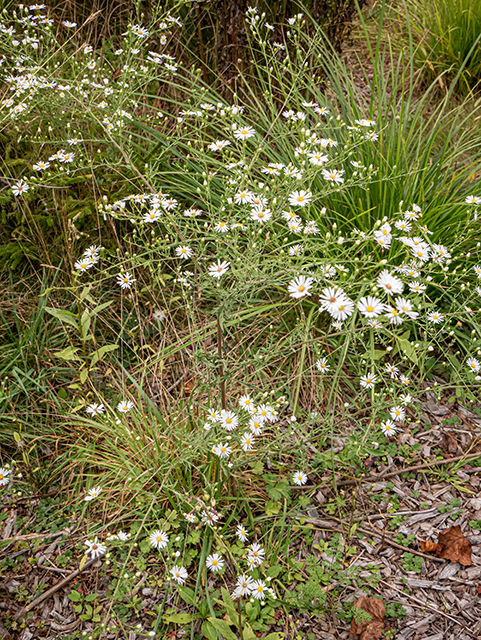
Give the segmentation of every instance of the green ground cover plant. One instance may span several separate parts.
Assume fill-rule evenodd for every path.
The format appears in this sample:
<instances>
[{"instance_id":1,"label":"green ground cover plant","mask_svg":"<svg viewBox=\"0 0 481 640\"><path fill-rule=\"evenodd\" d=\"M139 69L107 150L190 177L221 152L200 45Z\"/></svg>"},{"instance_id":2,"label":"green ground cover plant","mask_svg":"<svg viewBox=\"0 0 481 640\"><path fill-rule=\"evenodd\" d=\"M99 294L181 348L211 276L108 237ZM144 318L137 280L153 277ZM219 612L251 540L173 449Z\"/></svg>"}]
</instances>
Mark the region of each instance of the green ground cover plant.
<instances>
[{"instance_id":1,"label":"green ground cover plant","mask_svg":"<svg viewBox=\"0 0 481 640\"><path fill-rule=\"evenodd\" d=\"M412 63L382 44L381 33L370 51L373 73L371 94L361 99L347 65L305 13L282 24L283 42L273 39L271 26L256 8L246 10L247 40L257 64L243 74L244 90L227 98L204 81L202 67L186 66L170 52L176 31L185 28L174 8L144 21L139 14L122 35L96 50L82 39L82 26L65 20L62 39L42 6L32 5L1 16L2 127L15 152L3 159L2 215L16 225L10 268L41 263L41 288L31 320L14 307L5 309L6 338L2 343L2 463L0 483L6 495L22 495L28 485L40 491L57 484L87 526L80 564L100 557L114 569L108 590L117 624L124 625L140 601L131 597L138 575L155 566L149 581L167 594L144 633L161 635L174 625L184 626L194 638L194 623L200 620L203 636L250 639L274 625L276 611L296 606L315 613L334 607L337 594L322 589L334 574L368 592L377 577L362 581L342 561L352 556L351 535L334 539L301 567L289 554L295 539L315 540L300 511L307 509L322 471L348 471L360 479L366 458L385 459L397 451L396 433L420 427L418 396L427 389L440 394L438 380L452 397L475 402L481 377L479 311L481 268L479 254L479 142L466 125L466 110L452 106L449 92L428 114L425 109L436 83L419 99L415 98ZM97 638L104 632L100 604L80 586L69 594L78 615L96 624ZM325 510L346 519L349 499L337 492ZM405 569L419 572L422 564L406 550ZM338 436L346 440L340 454L333 451ZM390 507L400 507L395 494Z\"/></svg>"}]
</instances>

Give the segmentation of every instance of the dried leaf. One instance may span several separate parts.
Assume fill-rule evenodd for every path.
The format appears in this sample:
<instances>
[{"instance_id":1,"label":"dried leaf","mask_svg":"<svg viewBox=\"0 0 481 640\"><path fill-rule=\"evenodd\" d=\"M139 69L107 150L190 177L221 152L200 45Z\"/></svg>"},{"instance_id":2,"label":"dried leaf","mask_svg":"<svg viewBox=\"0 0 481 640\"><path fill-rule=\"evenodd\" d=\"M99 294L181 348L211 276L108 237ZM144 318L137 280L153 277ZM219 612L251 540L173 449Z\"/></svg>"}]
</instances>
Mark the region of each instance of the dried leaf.
<instances>
[{"instance_id":1,"label":"dried leaf","mask_svg":"<svg viewBox=\"0 0 481 640\"><path fill-rule=\"evenodd\" d=\"M454 433L451 431L449 432L445 432L442 434L442 438L440 446L442 450L446 453L451 454L455 454L458 449L458 445L456 437Z\"/></svg>"},{"instance_id":2,"label":"dried leaf","mask_svg":"<svg viewBox=\"0 0 481 640\"><path fill-rule=\"evenodd\" d=\"M471 557L472 549L469 541L462 532L460 526L456 525L439 533L438 543L433 543L429 541L419 543L423 552L434 552L438 557L460 563L465 566L469 566L473 565Z\"/></svg>"},{"instance_id":3,"label":"dried leaf","mask_svg":"<svg viewBox=\"0 0 481 640\"><path fill-rule=\"evenodd\" d=\"M368 597L359 597L354 606L371 615L371 620L368 621L356 622L355 616L351 623L349 638L359 634L359 640L380 640L383 633L383 620L385 613L385 607L381 599Z\"/></svg>"}]
</instances>

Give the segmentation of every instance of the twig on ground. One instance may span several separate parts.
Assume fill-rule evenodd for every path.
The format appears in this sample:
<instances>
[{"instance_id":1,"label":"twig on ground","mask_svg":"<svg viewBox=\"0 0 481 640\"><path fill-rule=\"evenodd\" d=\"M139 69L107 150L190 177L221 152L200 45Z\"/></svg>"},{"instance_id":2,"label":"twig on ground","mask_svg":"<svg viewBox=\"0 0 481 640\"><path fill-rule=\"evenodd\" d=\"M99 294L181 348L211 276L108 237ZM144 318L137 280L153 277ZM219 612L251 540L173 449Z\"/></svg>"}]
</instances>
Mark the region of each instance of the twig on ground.
<instances>
[{"instance_id":1,"label":"twig on ground","mask_svg":"<svg viewBox=\"0 0 481 640\"><path fill-rule=\"evenodd\" d=\"M80 569L76 569L58 583L48 590L41 595L32 602L28 604L15 615L15 619L18 619L26 614L52 595L65 586L73 579L80 574ZM90 561L86 562L84 566L82 567L82 571L92 565L97 559L91 559Z\"/></svg>"},{"instance_id":2,"label":"twig on ground","mask_svg":"<svg viewBox=\"0 0 481 640\"><path fill-rule=\"evenodd\" d=\"M451 458L424 463L385 473L382 473L375 476L369 476L348 480L341 480L336 483L338 487L353 485L360 483L373 483L381 481L387 478L406 473L432 467L475 458L481 458L481 452L476 452L478 453L465 454ZM327 481L315 488L317 489L325 486L331 481Z\"/></svg>"},{"instance_id":3,"label":"twig on ground","mask_svg":"<svg viewBox=\"0 0 481 640\"><path fill-rule=\"evenodd\" d=\"M384 536L385 544L401 550L424 558L431 561L444 563L444 560L424 553L420 551L403 546ZM307 523L317 525L315 524L320 524L322 529L339 533L348 534L345 529L330 527L325 526L326 521L315 518L310 518L302 516L296 516L296 519L304 519ZM383 533L375 531L370 528L366 530L360 526L355 529L367 536L373 536L382 539L383 537ZM330 518L342 524L342 522L337 518L330 516Z\"/></svg>"}]
</instances>

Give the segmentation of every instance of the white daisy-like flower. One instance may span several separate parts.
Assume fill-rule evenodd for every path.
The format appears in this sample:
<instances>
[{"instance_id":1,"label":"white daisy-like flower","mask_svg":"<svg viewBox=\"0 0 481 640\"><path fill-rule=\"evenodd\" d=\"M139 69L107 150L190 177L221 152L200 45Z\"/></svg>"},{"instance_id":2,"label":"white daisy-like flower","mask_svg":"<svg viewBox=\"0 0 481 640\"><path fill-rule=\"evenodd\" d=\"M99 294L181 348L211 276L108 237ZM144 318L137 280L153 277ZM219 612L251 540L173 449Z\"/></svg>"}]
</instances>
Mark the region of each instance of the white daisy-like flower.
<instances>
[{"instance_id":1,"label":"white daisy-like flower","mask_svg":"<svg viewBox=\"0 0 481 640\"><path fill-rule=\"evenodd\" d=\"M298 299L302 297L311 295L309 290L312 286L314 282L313 278L301 275L296 278L289 283L288 287L288 291L291 297Z\"/></svg>"},{"instance_id":2,"label":"white daisy-like flower","mask_svg":"<svg viewBox=\"0 0 481 640\"><path fill-rule=\"evenodd\" d=\"M208 269L209 271L209 275L213 277L218 279L227 272L230 266L230 262L225 261L221 262L219 259L216 263L211 264Z\"/></svg>"},{"instance_id":3,"label":"white daisy-like flower","mask_svg":"<svg viewBox=\"0 0 481 640\"><path fill-rule=\"evenodd\" d=\"M421 293L427 289L426 285L418 282L417 281L413 281L408 284L410 291L414 293Z\"/></svg>"},{"instance_id":4,"label":"white daisy-like flower","mask_svg":"<svg viewBox=\"0 0 481 640\"><path fill-rule=\"evenodd\" d=\"M444 317L443 315L436 311L431 311L433 312L428 313L427 318L428 321L435 324L439 324L443 322L444 321Z\"/></svg>"},{"instance_id":5,"label":"white daisy-like flower","mask_svg":"<svg viewBox=\"0 0 481 640\"><path fill-rule=\"evenodd\" d=\"M185 582L188 576L188 573L186 569L182 566L174 565L170 571L172 577L177 583L181 585L185 584Z\"/></svg>"},{"instance_id":6,"label":"white daisy-like flower","mask_svg":"<svg viewBox=\"0 0 481 640\"><path fill-rule=\"evenodd\" d=\"M160 219L162 214L160 210L156 209L152 209L144 214L143 221L143 222L148 223L153 223L159 220Z\"/></svg>"},{"instance_id":7,"label":"white daisy-like flower","mask_svg":"<svg viewBox=\"0 0 481 640\"><path fill-rule=\"evenodd\" d=\"M472 196L467 196L465 200L465 203L468 204L480 205L481 203L481 197L476 197L478 196L470 195Z\"/></svg>"},{"instance_id":8,"label":"white daisy-like flower","mask_svg":"<svg viewBox=\"0 0 481 640\"><path fill-rule=\"evenodd\" d=\"M155 530L150 534L149 539L151 546L159 550L163 549L168 545L169 539L168 535L162 530Z\"/></svg>"},{"instance_id":9,"label":"white daisy-like flower","mask_svg":"<svg viewBox=\"0 0 481 640\"><path fill-rule=\"evenodd\" d=\"M117 406L117 410L122 413L127 413L133 409L134 408L134 404L132 401L128 400L124 400L120 402L119 402Z\"/></svg>"},{"instance_id":10,"label":"white daisy-like flower","mask_svg":"<svg viewBox=\"0 0 481 640\"><path fill-rule=\"evenodd\" d=\"M322 373L327 373L330 369L330 365L329 365L326 357L324 357L316 361L315 365L318 370Z\"/></svg>"},{"instance_id":11,"label":"white daisy-like flower","mask_svg":"<svg viewBox=\"0 0 481 640\"><path fill-rule=\"evenodd\" d=\"M252 433L250 432L245 432L242 436L240 444L241 444L241 448L245 451L247 451L252 450L254 443L255 445L255 440Z\"/></svg>"},{"instance_id":12,"label":"white daisy-like flower","mask_svg":"<svg viewBox=\"0 0 481 640\"><path fill-rule=\"evenodd\" d=\"M231 447L228 446L228 444L219 443L219 444L214 446L213 445L212 452L220 458L228 458L230 455L232 451Z\"/></svg>"},{"instance_id":13,"label":"white daisy-like flower","mask_svg":"<svg viewBox=\"0 0 481 640\"><path fill-rule=\"evenodd\" d=\"M87 548L86 554L90 555L90 557L94 559L99 557L105 554L107 547L99 542L97 537L97 535L93 541L87 540L83 543Z\"/></svg>"},{"instance_id":14,"label":"white daisy-like flower","mask_svg":"<svg viewBox=\"0 0 481 640\"><path fill-rule=\"evenodd\" d=\"M238 425L238 418L234 412L226 410L222 410L220 416L220 423L222 427L229 431L235 430Z\"/></svg>"},{"instance_id":15,"label":"white daisy-like flower","mask_svg":"<svg viewBox=\"0 0 481 640\"><path fill-rule=\"evenodd\" d=\"M252 202L254 198L254 194L248 190L244 190L239 192L234 195L234 200L235 204L252 204Z\"/></svg>"},{"instance_id":16,"label":"white daisy-like flower","mask_svg":"<svg viewBox=\"0 0 481 640\"><path fill-rule=\"evenodd\" d=\"M218 140L210 144L208 148L213 151L218 151L223 149L227 146L231 144L231 142L227 140Z\"/></svg>"},{"instance_id":17,"label":"white daisy-like flower","mask_svg":"<svg viewBox=\"0 0 481 640\"><path fill-rule=\"evenodd\" d=\"M250 596L253 590L254 580L249 576L244 574L237 577L236 589L234 590L233 597L235 599L241 597Z\"/></svg>"},{"instance_id":18,"label":"white daisy-like flower","mask_svg":"<svg viewBox=\"0 0 481 640\"><path fill-rule=\"evenodd\" d=\"M89 490L85 498L84 497L84 501L91 501L95 499L99 496L103 489L99 486L93 488Z\"/></svg>"},{"instance_id":19,"label":"white daisy-like flower","mask_svg":"<svg viewBox=\"0 0 481 640\"><path fill-rule=\"evenodd\" d=\"M206 560L206 564L207 568L211 570L213 573L217 573L224 568L224 560L220 554L215 553L208 556Z\"/></svg>"},{"instance_id":20,"label":"white daisy-like flower","mask_svg":"<svg viewBox=\"0 0 481 640\"><path fill-rule=\"evenodd\" d=\"M477 373L481 370L481 365L479 360L473 357L469 357L466 361L466 363L470 371Z\"/></svg>"},{"instance_id":21,"label":"white daisy-like flower","mask_svg":"<svg viewBox=\"0 0 481 640\"><path fill-rule=\"evenodd\" d=\"M190 247L186 246L180 246L176 247L175 252L177 256L183 259L187 259L191 257L193 255L193 251Z\"/></svg>"},{"instance_id":22,"label":"white daisy-like flower","mask_svg":"<svg viewBox=\"0 0 481 640\"><path fill-rule=\"evenodd\" d=\"M312 198L312 193L309 191L301 190L292 192L289 196L289 204L292 206L297 206L304 207L309 204Z\"/></svg>"},{"instance_id":23,"label":"white daisy-like flower","mask_svg":"<svg viewBox=\"0 0 481 640\"><path fill-rule=\"evenodd\" d=\"M251 219L257 222L263 223L268 221L272 217L272 213L270 209L266 209L262 207L256 207L258 206L252 208L251 213Z\"/></svg>"},{"instance_id":24,"label":"white daisy-like flower","mask_svg":"<svg viewBox=\"0 0 481 640\"><path fill-rule=\"evenodd\" d=\"M391 364L386 364L385 367L386 372L389 373L391 379L397 379L399 370L395 365Z\"/></svg>"},{"instance_id":25,"label":"white daisy-like flower","mask_svg":"<svg viewBox=\"0 0 481 640\"><path fill-rule=\"evenodd\" d=\"M365 317L369 318L373 318L378 316L382 314L384 310L384 306L382 302L378 299L372 296L368 296L362 298L358 301L357 306L361 314Z\"/></svg>"},{"instance_id":26,"label":"white daisy-like flower","mask_svg":"<svg viewBox=\"0 0 481 640\"><path fill-rule=\"evenodd\" d=\"M176 199L172 198L165 198L161 200L161 204L163 208L169 211L177 207L178 206L178 202Z\"/></svg>"},{"instance_id":27,"label":"white daisy-like flower","mask_svg":"<svg viewBox=\"0 0 481 640\"><path fill-rule=\"evenodd\" d=\"M335 312L339 305L343 305L348 299L344 291L337 287L328 287L323 289L319 297L319 300L321 304L320 310L326 310L331 316Z\"/></svg>"},{"instance_id":28,"label":"white daisy-like flower","mask_svg":"<svg viewBox=\"0 0 481 640\"><path fill-rule=\"evenodd\" d=\"M398 294L402 293L404 286L401 280L395 276L391 275L387 270L383 270L379 275L377 279L378 286L383 289L386 293L391 294Z\"/></svg>"},{"instance_id":29,"label":"white daisy-like flower","mask_svg":"<svg viewBox=\"0 0 481 640\"><path fill-rule=\"evenodd\" d=\"M39 161L39 162L33 165L33 170L38 171L43 171L49 168L50 167L50 163L45 161Z\"/></svg>"},{"instance_id":30,"label":"white daisy-like flower","mask_svg":"<svg viewBox=\"0 0 481 640\"><path fill-rule=\"evenodd\" d=\"M238 525L236 531L236 535L241 542L246 542L248 539L249 534L246 528L241 525Z\"/></svg>"},{"instance_id":31,"label":"white daisy-like flower","mask_svg":"<svg viewBox=\"0 0 481 640\"><path fill-rule=\"evenodd\" d=\"M262 416L256 415L255 415L250 419L248 427L250 431L255 435L260 435L265 425L265 420Z\"/></svg>"},{"instance_id":32,"label":"white daisy-like flower","mask_svg":"<svg viewBox=\"0 0 481 640\"><path fill-rule=\"evenodd\" d=\"M371 372L368 372L368 373L360 378L360 383L361 387L366 388L370 388L374 387L374 386L377 381L377 376Z\"/></svg>"},{"instance_id":33,"label":"white daisy-like flower","mask_svg":"<svg viewBox=\"0 0 481 640\"><path fill-rule=\"evenodd\" d=\"M386 304L384 306L385 310L385 314L391 324L398 325L403 323L403 319L400 314L400 311L395 307Z\"/></svg>"},{"instance_id":34,"label":"white daisy-like flower","mask_svg":"<svg viewBox=\"0 0 481 640\"><path fill-rule=\"evenodd\" d=\"M390 409L390 414L393 421L403 421L405 418L405 410L403 406L395 406Z\"/></svg>"},{"instance_id":35,"label":"white daisy-like flower","mask_svg":"<svg viewBox=\"0 0 481 640\"><path fill-rule=\"evenodd\" d=\"M11 470L6 468L0 468L0 486L4 486L8 484L10 479L9 476L11 472Z\"/></svg>"},{"instance_id":36,"label":"white daisy-like flower","mask_svg":"<svg viewBox=\"0 0 481 640\"><path fill-rule=\"evenodd\" d=\"M293 476L293 482L297 485L301 486L307 483L308 478L306 474L304 472L300 471L296 471Z\"/></svg>"},{"instance_id":37,"label":"white daisy-like flower","mask_svg":"<svg viewBox=\"0 0 481 640\"><path fill-rule=\"evenodd\" d=\"M126 273L120 273L117 277L117 283L121 288L122 289L129 289L133 286L131 285L137 280L128 272L124 272Z\"/></svg>"},{"instance_id":38,"label":"white daisy-like flower","mask_svg":"<svg viewBox=\"0 0 481 640\"><path fill-rule=\"evenodd\" d=\"M265 558L265 550L261 546L261 545L257 543L252 543L248 549L248 556L254 559L255 563L255 566L260 566L263 562Z\"/></svg>"},{"instance_id":39,"label":"white daisy-like flower","mask_svg":"<svg viewBox=\"0 0 481 640\"><path fill-rule=\"evenodd\" d=\"M243 395L239 400L239 405L244 409L250 413L253 413L255 410L255 405L251 398L247 395Z\"/></svg>"},{"instance_id":40,"label":"white daisy-like flower","mask_svg":"<svg viewBox=\"0 0 481 640\"><path fill-rule=\"evenodd\" d=\"M244 126L245 127L240 127L235 129L234 132L234 136L236 139L243 140L250 138L254 136L255 136L255 131L252 127Z\"/></svg>"},{"instance_id":41,"label":"white daisy-like flower","mask_svg":"<svg viewBox=\"0 0 481 640\"><path fill-rule=\"evenodd\" d=\"M323 164L329 160L329 157L321 152L312 152L307 154L310 163L319 166Z\"/></svg>"},{"instance_id":42,"label":"white daisy-like flower","mask_svg":"<svg viewBox=\"0 0 481 640\"><path fill-rule=\"evenodd\" d=\"M92 415L95 415L105 413L105 408L103 404L93 403L87 407L86 412Z\"/></svg>"},{"instance_id":43,"label":"white daisy-like flower","mask_svg":"<svg viewBox=\"0 0 481 640\"><path fill-rule=\"evenodd\" d=\"M390 436L395 434L397 430L396 426L392 420L387 420L381 423L381 429L384 435L386 436Z\"/></svg>"},{"instance_id":44,"label":"white daisy-like flower","mask_svg":"<svg viewBox=\"0 0 481 640\"><path fill-rule=\"evenodd\" d=\"M28 192L29 188L29 184L22 180L20 180L12 187L12 191L14 195L18 197L18 196Z\"/></svg>"},{"instance_id":45,"label":"white daisy-like flower","mask_svg":"<svg viewBox=\"0 0 481 640\"><path fill-rule=\"evenodd\" d=\"M261 600L265 599L266 595L268 592L268 588L263 580L254 580L251 589L251 595L256 599Z\"/></svg>"},{"instance_id":46,"label":"white daisy-like flower","mask_svg":"<svg viewBox=\"0 0 481 640\"><path fill-rule=\"evenodd\" d=\"M324 169L322 173L323 177L326 181L330 181L335 183L337 184L341 184L344 182L343 173L344 175L344 170L330 170Z\"/></svg>"},{"instance_id":47,"label":"white daisy-like flower","mask_svg":"<svg viewBox=\"0 0 481 640\"><path fill-rule=\"evenodd\" d=\"M220 221L215 225L214 230L215 231L221 233L226 233L228 232L230 228L228 224L224 221Z\"/></svg>"},{"instance_id":48,"label":"white daisy-like flower","mask_svg":"<svg viewBox=\"0 0 481 640\"><path fill-rule=\"evenodd\" d=\"M303 245L296 244L289 248L289 255L292 256L301 255L304 250L304 249Z\"/></svg>"}]
</instances>

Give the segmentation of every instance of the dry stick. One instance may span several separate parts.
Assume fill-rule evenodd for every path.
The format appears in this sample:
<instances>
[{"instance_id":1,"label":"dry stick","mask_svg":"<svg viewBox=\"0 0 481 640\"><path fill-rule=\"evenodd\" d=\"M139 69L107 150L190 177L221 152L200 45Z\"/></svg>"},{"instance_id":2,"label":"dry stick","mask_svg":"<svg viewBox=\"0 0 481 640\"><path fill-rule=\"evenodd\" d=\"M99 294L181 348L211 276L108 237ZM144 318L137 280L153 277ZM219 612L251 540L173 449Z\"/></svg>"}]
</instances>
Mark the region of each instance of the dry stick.
<instances>
[{"instance_id":1,"label":"dry stick","mask_svg":"<svg viewBox=\"0 0 481 640\"><path fill-rule=\"evenodd\" d=\"M434 466L447 464L453 462L481 457L481 452L476 452L478 453L465 454L455 457L416 465L384 474L380 474L376 476L369 476L362 478L337 482L338 487L358 484L359 482L364 483L378 482L386 478L391 477L405 473L422 469L429 468ZM325 482L320 486L325 486L329 482Z\"/></svg>"},{"instance_id":2,"label":"dry stick","mask_svg":"<svg viewBox=\"0 0 481 640\"><path fill-rule=\"evenodd\" d=\"M385 543L402 551L415 554L428 560L444 563L444 560L407 547L403 546L384 536ZM367 536L373 536L383 540L383 534L371 529L366 530L360 527L356 527L356 531L359 531ZM345 529L322 526L319 528L329 531L337 532L345 534L347 533ZM317 524L321 523L325 524L324 520L313 518L303 518L308 524ZM341 522L340 520L332 516L332 519ZM295 519L302 519L299 516Z\"/></svg>"},{"instance_id":3,"label":"dry stick","mask_svg":"<svg viewBox=\"0 0 481 640\"><path fill-rule=\"evenodd\" d=\"M73 579L79 575L81 571L80 569L76 569L62 580L54 586L45 592L18 612L15 616L15 619L18 619L24 615L32 609L37 606L56 592L66 585ZM87 568L93 564L96 559L91 559L90 561L86 562L82 569L83 570Z\"/></svg>"},{"instance_id":4,"label":"dry stick","mask_svg":"<svg viewBox=\"0 0 481 640\"><path fill-rule=\"evenodd\" d=\"M414 605L423 609L427 608L442 616L443 616L454 622L465 629L469 629L464 624L455 618L450 616L441 610L431 606L432 605L422 603L419 599L411 595L389 583L384 581L385 580L380 580L380 582L402 594L404 596L419 603L420 601L423 605Z\"/></svg>"}]
</instances>

